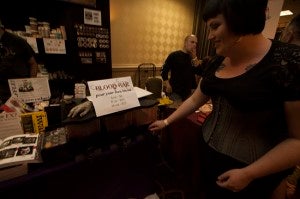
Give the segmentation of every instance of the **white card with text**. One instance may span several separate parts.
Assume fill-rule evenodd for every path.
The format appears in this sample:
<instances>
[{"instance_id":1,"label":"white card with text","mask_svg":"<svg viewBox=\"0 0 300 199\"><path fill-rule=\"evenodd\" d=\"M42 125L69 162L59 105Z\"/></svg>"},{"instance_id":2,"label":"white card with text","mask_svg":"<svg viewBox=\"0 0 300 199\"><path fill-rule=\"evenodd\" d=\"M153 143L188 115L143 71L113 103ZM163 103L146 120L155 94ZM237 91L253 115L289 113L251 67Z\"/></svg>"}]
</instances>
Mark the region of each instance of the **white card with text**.
<instances>
[{"instance_id":1,"label":"white card with text","mask_svg":"<svg viewBox=\"0 0 300 199\"><path fill-rule=\"evenodd\" d=\"M140 106L140 104L136 93L134 89L131 77L122 77L120 78L114 78L101 80L91 81L87 81L90 92L91 96L89 99L92 101L96 114L97 117L124 110Z\"/></svg>"}]
</instances>

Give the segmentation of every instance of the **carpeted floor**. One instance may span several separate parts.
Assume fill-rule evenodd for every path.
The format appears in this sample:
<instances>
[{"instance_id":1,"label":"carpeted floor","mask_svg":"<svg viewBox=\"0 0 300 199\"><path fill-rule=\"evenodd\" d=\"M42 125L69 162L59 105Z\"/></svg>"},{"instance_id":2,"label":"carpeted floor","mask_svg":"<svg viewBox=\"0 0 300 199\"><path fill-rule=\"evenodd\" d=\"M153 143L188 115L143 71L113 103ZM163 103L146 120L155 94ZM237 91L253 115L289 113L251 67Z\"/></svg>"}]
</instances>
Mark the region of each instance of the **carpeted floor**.
<instances>
[{"instance_id":1,"label":"carpeted floor","mask_svg":"<svg viewBox=\"0 0 300 199\"><path fill-rule=\"evenodd\" d=\"M176 179L176 174L166 165L162 163L163 164L158 165L155 181L156 183L156 192L160 199L183 199L185 198L185 194L183 189L179 186L178 179Z\"/></svg>"},{"instance_id":2,"label":"carpeted floor","mask_svg":"<svg viewBox=\"0 0 300 199\"><path fill-rule=\"evenodd\" d=\"M158 195L159 199L204 199L203 193L198 189L200 188L194 186L192 181L191 176L188 176L189 172L182 172L175 171L174 166L174 162L168 156L168 154L162 151L158 145L156 155L156 166L154 174L156 194Z\"/></svg>"},{"instance_id":3,"label":"carpeted floor","mask_svg":"<svg viewBox=\"0 0 300 199\"><path fill-rule=\"evenodd\" d=\"M192 199L188 194L186 190L184 190L184 187L180 181L180 179L168 161L165 160L164 155L162 155L158 147L157 156L157 163L154 175L156 187L156 193L160 199Z\"/></svg>"}]
</instances>

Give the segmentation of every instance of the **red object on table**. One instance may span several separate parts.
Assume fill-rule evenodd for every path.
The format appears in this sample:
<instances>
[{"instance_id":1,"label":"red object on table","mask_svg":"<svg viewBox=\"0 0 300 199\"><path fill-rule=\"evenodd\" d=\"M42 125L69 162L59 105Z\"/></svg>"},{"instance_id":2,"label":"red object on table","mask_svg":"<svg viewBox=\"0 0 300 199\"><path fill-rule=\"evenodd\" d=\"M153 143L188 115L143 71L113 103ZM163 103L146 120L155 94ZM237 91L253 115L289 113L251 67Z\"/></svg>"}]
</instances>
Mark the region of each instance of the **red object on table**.
<instances>
[{"instance_id":1,"label":"red object on table","mask_svg":"<svg viewBox=\"0 0 300 199\"><path fill-rule=\"evenodd\" d=\"M207 113L200 111L197 113L196 112L197 116L197 121L201 124L203 124L205 120L210 113L211 112L205 112Z\"/></svg>"}]
</instances>

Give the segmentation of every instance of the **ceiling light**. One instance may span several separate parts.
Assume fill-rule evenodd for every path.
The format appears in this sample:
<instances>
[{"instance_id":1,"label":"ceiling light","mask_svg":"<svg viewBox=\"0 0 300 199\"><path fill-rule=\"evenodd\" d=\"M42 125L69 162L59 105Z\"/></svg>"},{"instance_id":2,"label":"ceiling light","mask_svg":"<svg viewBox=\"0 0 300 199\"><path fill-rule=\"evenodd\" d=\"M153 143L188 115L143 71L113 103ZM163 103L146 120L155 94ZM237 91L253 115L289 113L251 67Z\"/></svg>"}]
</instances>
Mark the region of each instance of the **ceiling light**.
<instances>
[{"instance_id":1,"label":"ceiling light","mask_svg":"<svg viewBox=\"0 0 300 199\"><path fill-rule=\"evenodd\" d=\"M280 12L280 16L294 15L293 14L290 10L285 10Z\"/></svg>"}]
</instances>

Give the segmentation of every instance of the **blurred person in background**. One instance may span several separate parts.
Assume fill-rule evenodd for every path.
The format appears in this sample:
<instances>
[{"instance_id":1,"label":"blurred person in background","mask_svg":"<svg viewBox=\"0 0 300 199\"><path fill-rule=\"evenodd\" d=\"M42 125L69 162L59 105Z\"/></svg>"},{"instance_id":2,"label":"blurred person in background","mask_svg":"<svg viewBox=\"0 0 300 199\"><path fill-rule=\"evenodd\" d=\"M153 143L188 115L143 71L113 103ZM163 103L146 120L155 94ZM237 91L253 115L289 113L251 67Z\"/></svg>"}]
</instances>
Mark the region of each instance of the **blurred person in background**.
<instances>
[{"instance_id":1,"label":"blurred person in background","mask_svg":"<svg viewBox=\"0 0 300 199\"><path fill-rule=\"evenodd\" d=\"M182 50L178 50L170 53L166 59L162 67L161 76L164 81L166 94L170 97L170 99L174 101L181 102L189 97L197 86L195 74L197 73L196 67L200 65L201 61L197 57L196 53L196 49L198 41L196 36L192 34L185 37L184 41L184 45Z\"/></svg>"},{"instance_id":2,"label":"blurred person in background","mask_svg":"<svg viewBox=\"0 0 300 199\"><path fill-rule=\"evenodd\" d=\"M300 198L300 188L296 188L299 184L300 180L300 164L294 168L294 169L293 173L287 177L277 189L272 199L293 199ZM283 31L280 36L280 41L293 44L300 46L300 14L299 14L292 18L292 19L288 25L287 25Z\"/></svg>"},{"instance_id":3,"label":"blurred person in background","mask_svg":"<svg viewBox=\"0 0 300 199\"><path fill-rule=\"evenodd\" d=\"M26 40L16 35L6 31L4 26L0 19L0 106L8 100L11 95L8 82L8 79L24 78L37 77L38 66L35 57L35 53L31 47Z\"/></svg>"},{"instance_id":4,"label":"blurred person in background","mask_svg":"<svg viewBox=\"0 0 300 199\"><path fill-rule=\"evenodd\" d=\"M299 46L300 46L300 14L299 14L294 17L293 18L287 26L282 33L280 37L280 41L288 43L295 44Z\"/></svg>"}]
</instances>

